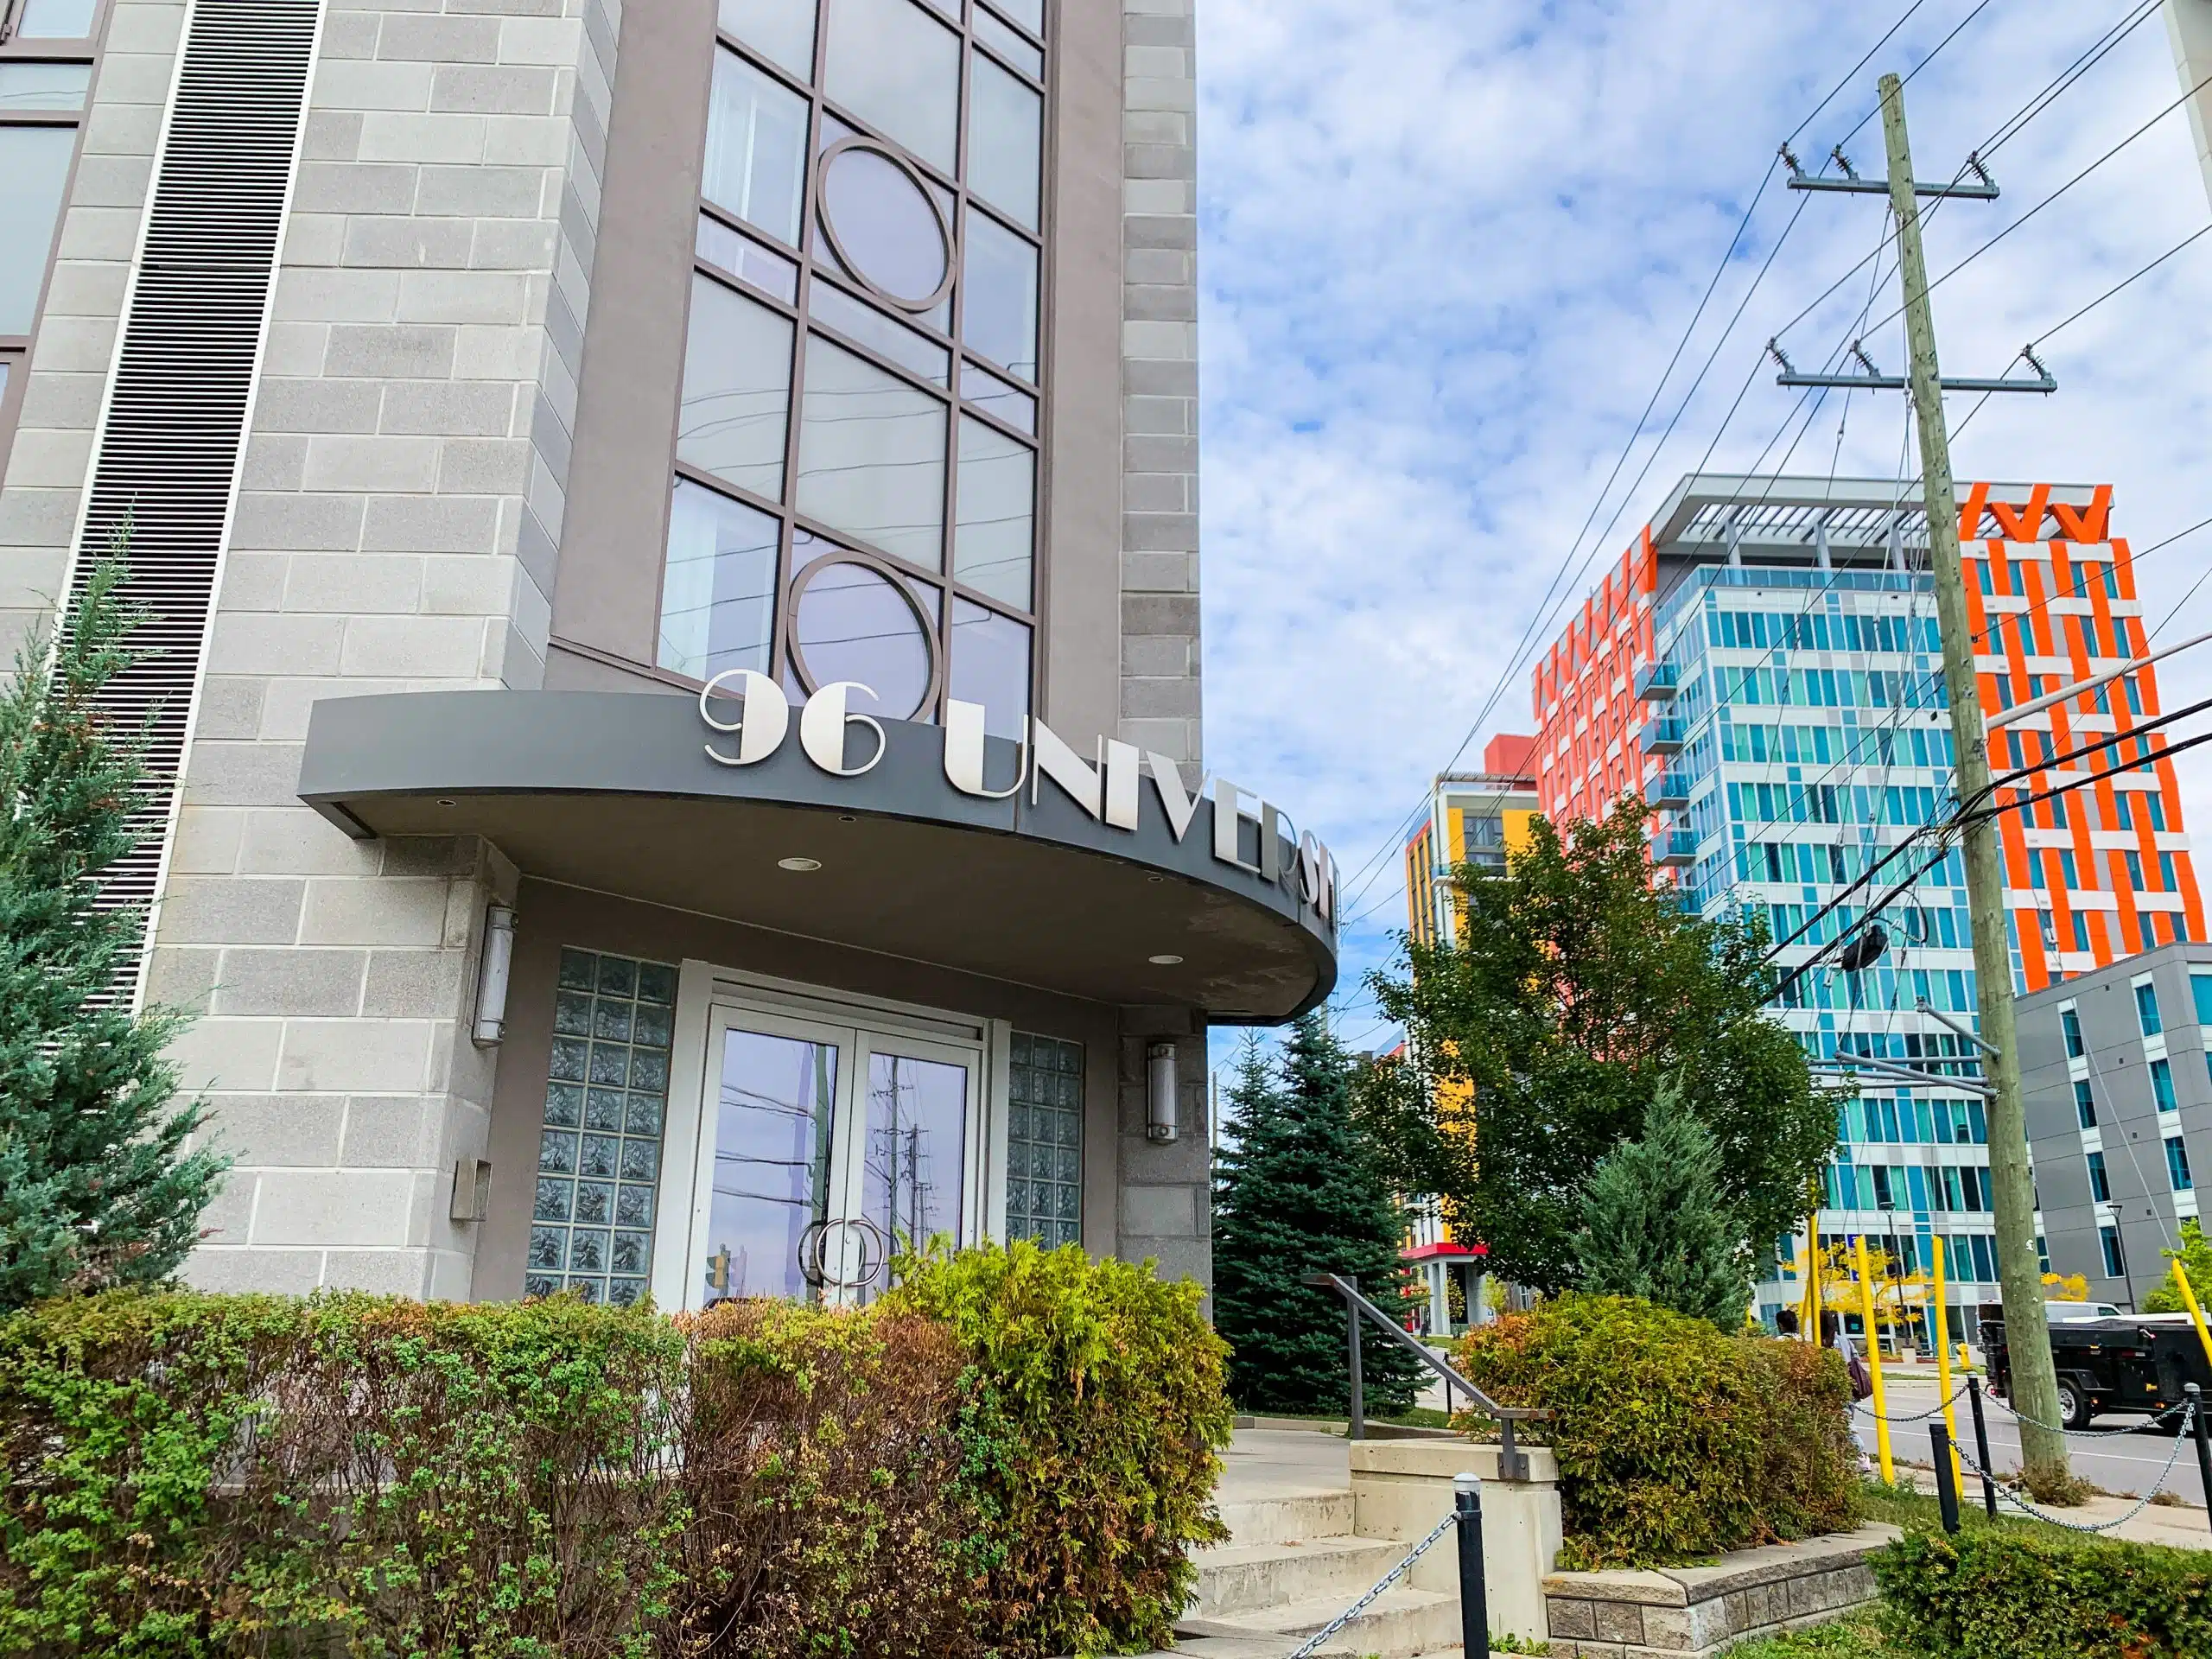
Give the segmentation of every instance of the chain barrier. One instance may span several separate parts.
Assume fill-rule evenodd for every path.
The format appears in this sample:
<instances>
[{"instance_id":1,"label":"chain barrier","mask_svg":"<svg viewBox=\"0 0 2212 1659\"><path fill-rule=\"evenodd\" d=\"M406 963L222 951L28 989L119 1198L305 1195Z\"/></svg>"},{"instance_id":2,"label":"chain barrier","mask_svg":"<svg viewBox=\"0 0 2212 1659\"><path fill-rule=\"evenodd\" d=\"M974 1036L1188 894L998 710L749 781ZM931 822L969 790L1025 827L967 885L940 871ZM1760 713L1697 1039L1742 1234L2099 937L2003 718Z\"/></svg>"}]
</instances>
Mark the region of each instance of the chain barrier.
<instances>
[{"instance_id":1,"label":"chain barrier","mask_svg":"<svg viewBox=\"0 0 2212 1659\"><path fill-rule=\"evenodd\" d=\"M1968 1391L1967 1385L1961 1385L1948 1399L1939 1402L1929 1410L1911 1415L1883 1415L1873 1411L1862 1402L1853 1402L1851 1409L1871 1421L1886 1422L1894 1425L1922 1422L1938 1415L1966 1396Z\"/></svg>"},{"instance_id":2,"label":"chain barrier","mask_svg":"<svg viewBox=\"0 0 2212 1659\"><path fill-rule=\"evenodd\" d=\"M2105 1439L2123 1437L2139 1433L2188 1409L2186 1402L2178 1403L2145 1418L2140 1422L2117 1428L2098 1429L2067 1429L2062 1425L2047 1424L2018 1412L2005 1401L1992 1394L1986 1394L1985 1398L2016 1421L2034 1427L2063 1433L2074 1438Z\"/></svg>"},{"instance_id":3,"label":"chain barrier","mask_svg":"<svg viewBox=\"0 0 2212 1659\"><path fill-rule=\"evenodd\" d=\"M1328 1625L1300 1645L1287 1659L1309 1659L1330 1639L1335 1636L1402 1578L1442 1536L1454 1529L1459 1519L1456 1512L1448 1512L1441 1522L1402 1560Z\"/></svg>"},{"instance_id":4,"label":"chain barrier","mask_svg":"<svg viewBox=\"0 0 2212 1659\"><path fill-rule=\"evenodd\" d=\"M1981 1468L1962 1446L1953 1446L1962 1464L1979 1478L1990 1482L2000 1497L2024 1515L2078 1535L2095 1535L2112 1531L2137 1517L2165 1485L2178 1459L2183 1446L2192 1438L2195 1403L2185 1403L2181 1408L2184 1418L2165 1467L2149 1491L2138 1499L2133 1509L2108 1522L2092 1524L2076 1523L2047 1513L2018 1496L1998 1477Z\"/></svg>"}]
</instances>

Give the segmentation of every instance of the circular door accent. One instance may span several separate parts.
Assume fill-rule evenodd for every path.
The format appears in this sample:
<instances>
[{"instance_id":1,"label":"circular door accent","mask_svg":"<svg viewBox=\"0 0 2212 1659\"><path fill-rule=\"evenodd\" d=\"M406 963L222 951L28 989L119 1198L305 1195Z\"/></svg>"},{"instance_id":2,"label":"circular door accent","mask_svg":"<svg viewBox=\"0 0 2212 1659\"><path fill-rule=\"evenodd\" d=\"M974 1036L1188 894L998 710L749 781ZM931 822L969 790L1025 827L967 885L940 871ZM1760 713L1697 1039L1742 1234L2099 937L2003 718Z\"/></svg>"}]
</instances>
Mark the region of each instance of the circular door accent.
<instances>
[{"instance_id":1,"label":"circular door accent","mask_svg":"<svg viewBox=\"0 0 2212 1659\"><path fill-rule=\"evenodd\" d=\"M810 697L823 683L855 680L875 691L879 707L872 711L892 719L913 719L935 706L943 669L935 625L906 582L882 567L853 555L842 554L816 561L800 572L791 587L791 665Z\"/></svg>"},{"instance_id":2,"label":"circular door accent","mask_svg":"<svg viewBox=\"0 0 2212 1659\"><path fill-rule=\"evenodd\" d=\"M953 232L944 209L920 173L905 159L868 140L848 138L830 146L821 156L817 187L821 229L839 264L879 298L910 314L929 311L943 301L953 285Z\"/></svg>"}]
</instances>

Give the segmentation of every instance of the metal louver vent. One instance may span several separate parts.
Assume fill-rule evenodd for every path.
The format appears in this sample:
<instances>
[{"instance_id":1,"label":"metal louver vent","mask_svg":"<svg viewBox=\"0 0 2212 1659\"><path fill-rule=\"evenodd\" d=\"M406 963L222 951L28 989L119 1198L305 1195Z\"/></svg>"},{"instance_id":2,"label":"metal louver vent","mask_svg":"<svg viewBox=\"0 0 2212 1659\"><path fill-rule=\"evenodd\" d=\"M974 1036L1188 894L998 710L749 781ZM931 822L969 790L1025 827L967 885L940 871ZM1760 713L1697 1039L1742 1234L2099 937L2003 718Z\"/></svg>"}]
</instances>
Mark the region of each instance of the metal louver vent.
<instances>
[{"instance_id":1,"label":"metal louver vent","mask_svg":"<svg viewBox=\"0 0 2212 1659\"><path fill-rule=\"evenodd\" d=\"M75 563L71 609L97 561L127 528L130 570L127 595L150 613L136 642L149 656L110 685L100 705L122 730L147 730L149 786L136 849L106 874L104 904L147 908L156 896L175 814L194 693L200 681L221 553L230 519L314 54L321 0L198 0L190 11L168 127L156 163L143 249L125 314ZM118 992L128 993L140 976L134 963Z\"/></svg>"}]
</instances>

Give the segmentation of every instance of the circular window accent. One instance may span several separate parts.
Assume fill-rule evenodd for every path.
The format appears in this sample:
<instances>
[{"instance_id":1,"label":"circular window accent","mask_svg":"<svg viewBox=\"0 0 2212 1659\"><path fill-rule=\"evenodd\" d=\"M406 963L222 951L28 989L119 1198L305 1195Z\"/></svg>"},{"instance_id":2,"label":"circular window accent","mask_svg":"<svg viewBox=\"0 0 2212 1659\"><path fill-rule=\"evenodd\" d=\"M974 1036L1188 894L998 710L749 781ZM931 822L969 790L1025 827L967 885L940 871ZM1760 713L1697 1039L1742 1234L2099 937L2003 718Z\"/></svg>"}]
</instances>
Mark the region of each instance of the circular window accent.
<instances>
[{"instance_id":1,"label":"circular window accent","mask_svg":"<svg viewBox=\"0 0 2212 1659\"><path fill-rule=\"evenodd\" d=\"M872 564L846 555L816 562L801 571L792 585L791 664L809 696L825 683L854 681L874 690L882 716L911 720L934 703L941 671L935 626L908 585Z\"/></svg>"},{"instance_id":2,"label":"circular window accent","mask_svg":"<svg viewBox=\"0 0 2212 1659\"><path fill-rule=\"evenodd\" d=\"M878 296L903 310L919 314L935 308L948 294L953 280L952 231L943 208L919 173L910 163L868 141L847 138L831 146L822 156L820 193L822 229L840 264Z\"/></svg>"}]
</instances>

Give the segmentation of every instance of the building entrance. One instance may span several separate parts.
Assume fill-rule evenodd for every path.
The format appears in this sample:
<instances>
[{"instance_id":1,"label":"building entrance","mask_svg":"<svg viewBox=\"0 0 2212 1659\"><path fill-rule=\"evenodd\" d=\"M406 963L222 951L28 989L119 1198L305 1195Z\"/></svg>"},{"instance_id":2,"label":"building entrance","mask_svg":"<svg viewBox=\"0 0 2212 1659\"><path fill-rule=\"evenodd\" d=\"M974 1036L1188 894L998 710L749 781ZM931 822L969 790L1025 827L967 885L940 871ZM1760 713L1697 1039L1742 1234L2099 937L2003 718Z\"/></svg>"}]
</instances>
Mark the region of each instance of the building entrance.
<instances>
[{"instance_id":1,"label":"building entrance","mask_svg":"<svg viewBox=\"0 0 2212 1659\"><path fill-rule=\"evenodd\" d=\"M685 1257L693 1266L686 1301L694 1306L727 1296L772 1296L850 1304L868 1302L888 1287L891 1257L942 1234L965 1243L976 1230L982 1108L982 1047L763 1009L717 1004L709 1010L695 1177Z\"/></svg>"}]
</instances>

